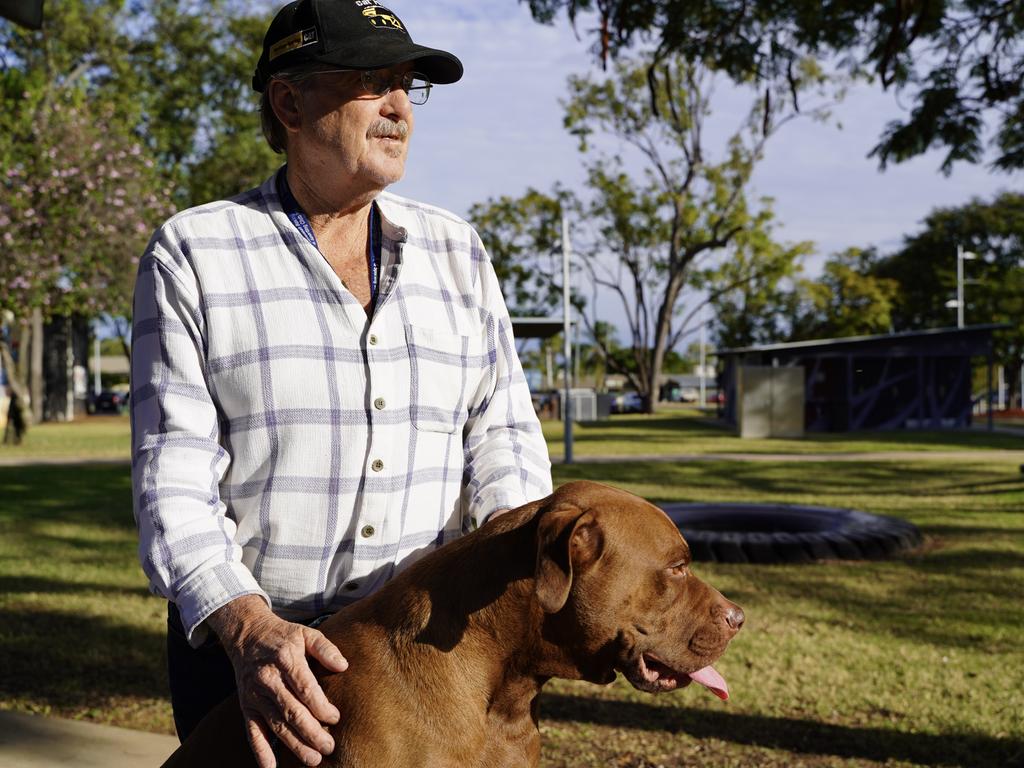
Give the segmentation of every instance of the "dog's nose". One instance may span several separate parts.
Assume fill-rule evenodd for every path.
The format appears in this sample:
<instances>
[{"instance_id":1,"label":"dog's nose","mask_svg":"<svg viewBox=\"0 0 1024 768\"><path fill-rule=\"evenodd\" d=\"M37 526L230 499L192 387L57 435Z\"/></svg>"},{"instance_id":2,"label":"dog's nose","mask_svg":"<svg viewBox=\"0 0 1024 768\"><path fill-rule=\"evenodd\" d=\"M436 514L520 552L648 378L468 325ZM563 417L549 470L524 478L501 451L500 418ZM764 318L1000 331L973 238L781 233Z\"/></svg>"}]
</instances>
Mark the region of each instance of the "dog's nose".
<instances>
[{"instance_id":1,"label":"dog's nose","mask_svg":"<svg viewBox=\"0 0 1024 768\"><path fill-rule=\"evenodd\" d=\"M739 606L732 604L725 612L725 619L727 623L732 630L737 631L741 628L745 620L745 616L743 611Z\"/></svg>"}]
</instances>

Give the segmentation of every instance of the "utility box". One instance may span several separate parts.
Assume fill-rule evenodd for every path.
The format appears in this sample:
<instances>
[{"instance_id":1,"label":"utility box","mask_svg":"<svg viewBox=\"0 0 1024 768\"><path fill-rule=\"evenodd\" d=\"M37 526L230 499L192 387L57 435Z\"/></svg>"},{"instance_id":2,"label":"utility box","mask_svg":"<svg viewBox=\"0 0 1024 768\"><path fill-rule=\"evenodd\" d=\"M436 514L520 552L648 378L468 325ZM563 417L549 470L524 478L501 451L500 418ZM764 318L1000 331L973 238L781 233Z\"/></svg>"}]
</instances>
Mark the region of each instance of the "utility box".
<instances>
[{"instance_id":1,"label":"utility box","mask_svg":"<svg viewBox=\"0 0 1024 768\"><path fill-rule=\"evenodd\" d=\"M570 393L573 421L578 422L591 422L599 419L598 395L593 388L571 388ZM559 390L559 417L563 422L565 417L564 402L564 390Z\"/></svg>"},{"instance_id":2,"label":"utility box","mask_svg":"<svg viewBox=\"0 0 1024 768\"><path fill-rule=\"evenodd\" d=\"M739 430L741 438L799 438L804 436L805 426L805 373L802 367L741 366L738 371L737 390Z\"/></svg>"}]
</instances>

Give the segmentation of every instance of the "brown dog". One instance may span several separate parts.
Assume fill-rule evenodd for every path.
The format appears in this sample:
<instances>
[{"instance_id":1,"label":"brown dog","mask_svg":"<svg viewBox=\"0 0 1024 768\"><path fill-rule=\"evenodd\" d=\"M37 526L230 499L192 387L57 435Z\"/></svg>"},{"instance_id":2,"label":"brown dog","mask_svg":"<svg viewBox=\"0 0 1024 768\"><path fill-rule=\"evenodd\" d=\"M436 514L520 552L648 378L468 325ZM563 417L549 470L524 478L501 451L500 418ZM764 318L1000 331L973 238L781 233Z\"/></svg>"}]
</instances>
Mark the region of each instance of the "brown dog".
<instances>
[{"instance_id":1,"label":"brown dog","mask_svg":"<svg viewBox=\"0 0 1024 768\"><path fill-rule=\"evenodd\" d=\"M319 628L351 662L346 672L319 676L326 695L342 713L341 722L330 729L337 748L321 765L339 768L492 768L537 766L540 752L537 697L551 676L609 684L620 671L640 691L669 691L695 680L726 699L725 681L710 667L743 623L743 611L689 572L689 547L667 516L658 508L629 493L591 482L573 482L560 487L553 495L506 514L420 560L372 596L337 613ZM229 768L254 764L244 733L239 703L233 695L212 712L164 766ZM298 760L281 747L280 765L297 766Z\"/></svg>"}]
</instances>

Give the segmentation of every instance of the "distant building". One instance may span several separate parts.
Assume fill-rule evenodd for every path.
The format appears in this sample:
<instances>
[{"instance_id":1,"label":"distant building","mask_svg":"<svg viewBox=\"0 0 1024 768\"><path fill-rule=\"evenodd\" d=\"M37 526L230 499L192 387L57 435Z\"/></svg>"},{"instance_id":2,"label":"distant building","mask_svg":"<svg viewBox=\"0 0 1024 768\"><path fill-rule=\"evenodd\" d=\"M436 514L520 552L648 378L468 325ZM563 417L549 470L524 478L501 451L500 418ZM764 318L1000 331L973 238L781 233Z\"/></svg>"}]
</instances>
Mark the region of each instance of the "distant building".
<instances>
[{"instance_id":1,"label":"distant building","mask_svg":"<svg viewBox=\"0 0 1024 768\"><path fill-rule=\"evenodd\" d=\"M723 365L719 382L726 400L719 410L723 420L736 425L737 371L742 366L803 367L805 378L805 422L807 431L830 432L927 428L931 429L969 426L975 401L972 391L972 361L984 357L988 368L988 392L992 391L993 333L1003 325L979 325L961 329L938 329L881 335L805 341L715 351Z\"/></svg>"}]
</instances>

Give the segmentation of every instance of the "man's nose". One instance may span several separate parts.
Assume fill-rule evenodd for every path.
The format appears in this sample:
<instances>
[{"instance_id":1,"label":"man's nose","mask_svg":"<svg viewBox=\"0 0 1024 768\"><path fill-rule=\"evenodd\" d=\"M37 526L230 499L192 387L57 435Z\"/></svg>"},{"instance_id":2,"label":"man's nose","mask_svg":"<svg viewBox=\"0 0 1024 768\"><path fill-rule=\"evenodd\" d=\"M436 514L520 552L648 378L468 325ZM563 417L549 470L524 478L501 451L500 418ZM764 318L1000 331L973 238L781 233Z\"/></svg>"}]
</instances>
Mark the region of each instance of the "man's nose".
<instances>
[{"instance_id":1,"label":"man's nose","mask_svg":"<svg viewBox=\"0 0 1024 768\"><path fill-rule=\"evenodd\" d=\"M387 117L395 114L402 119L408 120L412 112L413 106L406 91L400 87L394 87L384 96L381 108L381 115Z\"/></svg>"}]
</instances>

